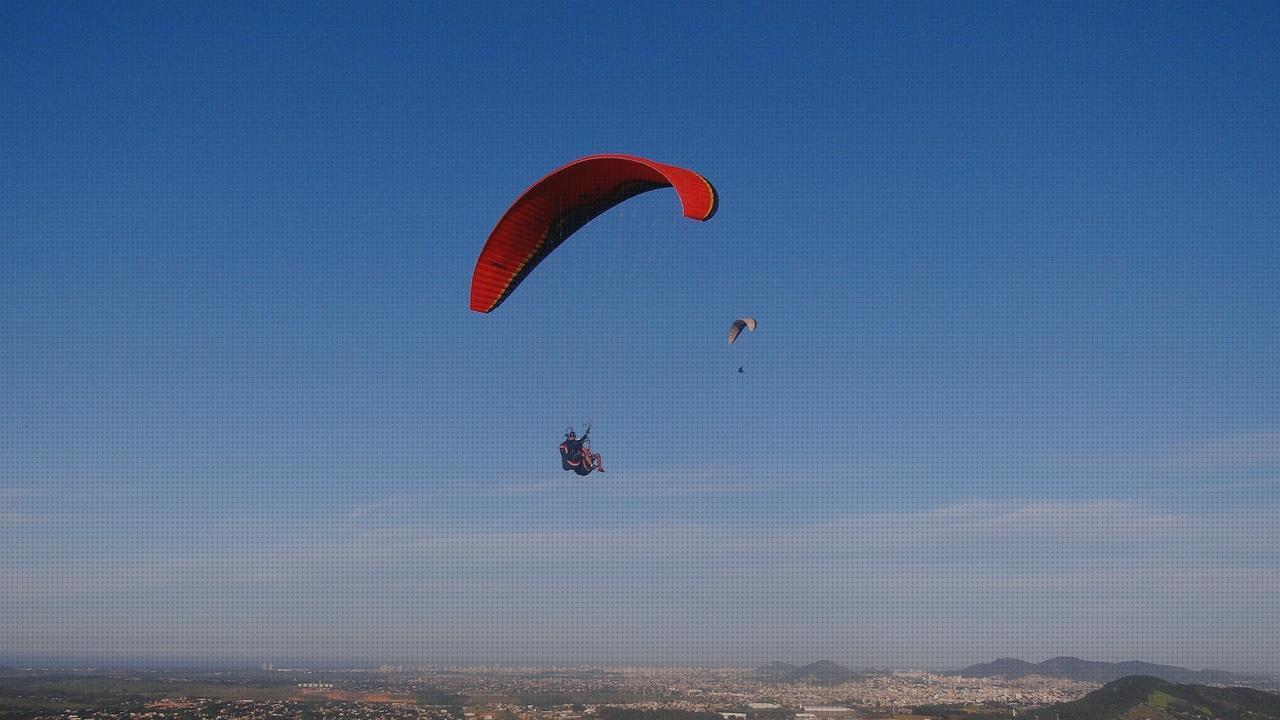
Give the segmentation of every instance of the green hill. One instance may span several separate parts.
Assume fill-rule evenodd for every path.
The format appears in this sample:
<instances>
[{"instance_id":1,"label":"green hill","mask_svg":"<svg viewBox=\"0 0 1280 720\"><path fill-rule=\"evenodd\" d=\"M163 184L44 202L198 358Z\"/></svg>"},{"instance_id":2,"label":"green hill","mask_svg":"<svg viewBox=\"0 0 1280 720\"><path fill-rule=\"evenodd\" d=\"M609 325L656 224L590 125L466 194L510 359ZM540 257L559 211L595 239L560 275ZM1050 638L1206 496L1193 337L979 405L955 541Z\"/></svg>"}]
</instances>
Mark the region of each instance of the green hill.
<instances>
[{"instance_id":1,"label":"green hill","mask_svg":"<svg viewBox=\"0 0 1280 720\"><path fill-rule=\"evenodd\" d=\"M1060 704L1027 713L1047 717L1057 717L1063 720L1185 720L1204 718L1216 720L1280 720L1280 695L1247 688L1222 688L1191 684L1175 684L1150 676L1129 676L1109 683L1079 700Z\"/></svg>"}]
</instances>

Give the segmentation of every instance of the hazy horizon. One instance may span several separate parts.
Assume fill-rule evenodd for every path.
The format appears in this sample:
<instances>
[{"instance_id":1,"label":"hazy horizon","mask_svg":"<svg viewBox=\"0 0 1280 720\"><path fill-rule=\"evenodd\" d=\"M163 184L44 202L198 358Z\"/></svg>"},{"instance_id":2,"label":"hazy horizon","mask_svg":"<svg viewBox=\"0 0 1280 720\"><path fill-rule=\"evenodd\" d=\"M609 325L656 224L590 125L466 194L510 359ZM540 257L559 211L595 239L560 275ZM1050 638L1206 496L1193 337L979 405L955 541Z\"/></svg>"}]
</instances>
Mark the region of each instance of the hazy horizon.
<instances>
[{"instance_id":1,"label":"hazy horizon","mask_svg":"<svg viewBox=\"0 0 1280 720\"><path fill-rule=\"evenodd\" d=\"M821 661L831 661L855 671L920 671L942 674L962 670L972 665L984 664L1009 658L1004 656L945 666L913 665L873 665L850 660L842 661L829 658L780 658L751 662L707 661L697 662L630 661L624 658L572 661L537 660L532 658L499 660L482 658L462 659L359 658L335 659L221 657L215 658L194 656L174 657L69 655L65 656L0 656L0 666L60 669L133 670L182 670L224 672L253 671L286 672L291 670L324 672L348 670L374 671L384 666L424 667L563 668L587 667L604 668L674 668L691 667L732 670L754 670L775 661L801 666ZM1184 668L1193 671L1220 670L1243 676L1280 677L1274 668L1246 667L1231 668L1206 666ZM1085 657L1079 660L1111 663L1144 662L1160 665L1182 666L1136 657L1103 660ZM1074 657L1060 655L1041 658L1013 658L1034 664L1059 657Z\"/></svg>"}]
</instances>

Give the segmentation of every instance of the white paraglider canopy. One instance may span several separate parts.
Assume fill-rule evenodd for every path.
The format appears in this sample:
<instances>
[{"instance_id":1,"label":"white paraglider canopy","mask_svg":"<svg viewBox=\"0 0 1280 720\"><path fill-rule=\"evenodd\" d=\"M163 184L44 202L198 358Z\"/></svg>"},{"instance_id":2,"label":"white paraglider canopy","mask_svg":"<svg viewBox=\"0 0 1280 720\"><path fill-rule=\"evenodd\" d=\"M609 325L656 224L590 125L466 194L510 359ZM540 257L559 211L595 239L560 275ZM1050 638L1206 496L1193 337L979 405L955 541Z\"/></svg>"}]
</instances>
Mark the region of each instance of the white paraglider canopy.
<instances>
[{"instance_id":1,"label":"white paraglider canopy","mask_svg":"<svg viewBox=\"0 0 1280 720\"><path fill-rule=\"evenodd\" d=\"M756 331L758 323L754 317L744 317L736 320L730 325L728 332L728 344L732 345L737 339L744 329L752 332Z\"/></svg>"}]
</instances>

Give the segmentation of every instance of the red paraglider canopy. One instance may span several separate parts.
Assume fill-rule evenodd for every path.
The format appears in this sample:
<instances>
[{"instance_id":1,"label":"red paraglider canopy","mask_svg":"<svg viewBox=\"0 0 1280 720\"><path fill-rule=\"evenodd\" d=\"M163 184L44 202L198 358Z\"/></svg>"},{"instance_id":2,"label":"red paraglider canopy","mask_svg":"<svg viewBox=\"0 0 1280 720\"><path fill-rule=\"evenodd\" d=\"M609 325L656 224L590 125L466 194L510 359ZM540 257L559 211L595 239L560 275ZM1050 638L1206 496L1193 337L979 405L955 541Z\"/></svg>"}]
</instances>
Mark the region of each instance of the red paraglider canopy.
<instances>
[{"instance_id":1,"label":"red paraglider canopy","mask_svg":"<svg viewBox=\"0 0 1280 720\"><path fill-rule=\"evenodd\" d=\"M712 185L696 172L628 155L598 155L579 159L554 171L533 185L507 210L490 235L477 261L471 285L470 309L486 314L500 305L542 260L572 234L605 211L639 194L664 187L673 187L679 196L684 216L700 221L708 220L717 210L718 198Z\"/></svg>"}]
</instances>

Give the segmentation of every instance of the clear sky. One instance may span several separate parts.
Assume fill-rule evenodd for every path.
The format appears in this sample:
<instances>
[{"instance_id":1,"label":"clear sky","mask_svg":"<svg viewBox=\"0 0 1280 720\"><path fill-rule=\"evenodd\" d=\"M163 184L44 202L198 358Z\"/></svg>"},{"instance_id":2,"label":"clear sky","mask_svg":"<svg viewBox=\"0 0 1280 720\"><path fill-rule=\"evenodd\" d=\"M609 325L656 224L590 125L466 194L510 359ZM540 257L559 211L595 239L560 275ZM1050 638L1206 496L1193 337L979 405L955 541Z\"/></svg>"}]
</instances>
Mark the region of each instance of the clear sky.
<instances>
[{"instance_id":1,"label":"clear sky","mask_svg":"<svg viewBox=\"0 0 1280 720\"><path fill-rule=\"evenodd\" d=\"M1061 654L1280 672L1280 132L1280 10L1275 3L833 3L451 4L73 3L17 1L0 6L0 657L225 658L253 661L590 661L746 663L826 657L853 665L949 667L1011 654L1035 661ZM698 170L719 188L720 213L705 225L681 219L671 190L640 196L577 233L490 316L467 310L470 275L485 237L510 202L535 179L569 160L598 152L626 152ZM565 423L590 420L609 473L581 479L560 471L555 447ZM745 373L723 339L728 322L750 312L761 329L741 342Z\"/></svg>"}]
</instances>

